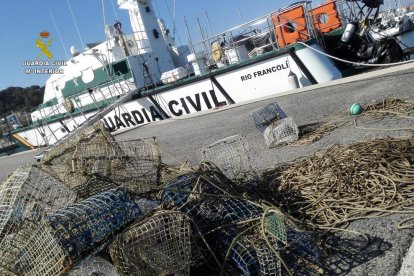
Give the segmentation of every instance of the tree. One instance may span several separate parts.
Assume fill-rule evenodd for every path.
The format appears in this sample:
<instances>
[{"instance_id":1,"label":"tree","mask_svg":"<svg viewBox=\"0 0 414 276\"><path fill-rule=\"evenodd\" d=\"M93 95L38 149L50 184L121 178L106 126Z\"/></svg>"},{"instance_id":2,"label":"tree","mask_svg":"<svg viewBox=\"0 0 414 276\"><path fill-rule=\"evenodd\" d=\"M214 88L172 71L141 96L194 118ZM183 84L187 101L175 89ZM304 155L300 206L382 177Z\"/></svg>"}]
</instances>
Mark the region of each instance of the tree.
<instances>
[{"instance_id":1,"label":"tree","mask_svg":"<svg viewBox=\"0 0 414 276\"><path fill-rule=\"evenodd\" d=\"M0 118L10 114L15 111L26 112L30 112L34 108L41 104L43 100L44 91L44 87L34 85L26 88L16 87L9 87L1 91L0 92Z\"/></svg>"}]
</instances>

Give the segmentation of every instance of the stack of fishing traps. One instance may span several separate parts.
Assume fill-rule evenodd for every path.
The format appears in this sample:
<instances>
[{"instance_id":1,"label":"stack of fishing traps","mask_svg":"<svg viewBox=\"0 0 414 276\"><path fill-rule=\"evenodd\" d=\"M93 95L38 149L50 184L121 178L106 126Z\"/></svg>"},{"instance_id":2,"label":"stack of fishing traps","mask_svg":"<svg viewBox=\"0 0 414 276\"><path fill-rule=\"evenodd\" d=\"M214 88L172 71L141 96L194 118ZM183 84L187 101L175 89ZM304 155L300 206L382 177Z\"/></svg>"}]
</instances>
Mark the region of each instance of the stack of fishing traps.
<instances>
[{"instance_id":1,"label":"stack of fishing traps","mask_svg":"<svg viewBox=\"0 0 414 276\"><path fill-rule=\"evenodd\" d=\"M48 151L46 151L41 161L41 167L46 171L60 180L71 188L81 185L89 180L90 176L77 172L72 170L72 163L71 159L78 146L85 144L91 144L103 142L110 143L115 141L108 131L100 124L96 124L87 128L86 128L67 139L63 140L63 142L52 148Z\"/></svg>"},{"instance_id":2,"label":"stack of fishing traps","mask_svg":"<svg viewBox=\"0 0 414 276\"><path fill-rule=\"evenodd\" d=\"M288 223L284 215L279 211L249 198L245 192L257 189L255 181L240 183L253 169L243 137L237 136L227 138L203 149L203 160L214 160L223 167L225 174L214 163L204 162L198 168L164 177L170 181L160 182L160 168L163 164L154 138L116 142L101 126L94 126L61 144L47 153L39 166L27 166L17 169L0 187L0 275L167 275L232 274L285 274L292 268L297 272L318 266L318 255L312 237L304 234ZM215 152L221 152L226 159L221 164Z\"/></svg>"},{"instance_id":3,"label":"stack of fishing traps","mask_svg":"<svg viewBox=\"0 0 414 276\"><path fill-rule=\"evenodd\" d=\"M91 144L83 144L78 146L71 159L72 165L72 171L91 177L96 176L109 180L134 192L146 192L150 190L155 189L160 182L160 172L161 158L155 138L141 139L128 141L106 142L102 142Z\"/></svg>"},{"instance_id":4,"label":"stack of fishing traps","mask_svg":"<svg viewBox=\"0 0 414 276\"><path fill-rule=\"evenodd\" d=\"M135 192L145 192L156 188L160 183L160 175L161 159L157 143L155 138L148 138L129 141L115 141L111 135L105 130L101 124L97 124L87 129L52 149L51 151L47 152L41 163L41 167L52 175L58 178L72 189L78 192L85 198L109 189L121 186Z\"/></svg>"},{"instance_id":5,"label":"stack of fishing traps","mask_svg":"<svg viewBox=\"0 0 414 276\"><path fill-rule=\"evenodd\" d=\"M314 274L314 268L318 268L318 250L311 236L301 233L286 223L285 217L281 212L259 204L253 201L246 199L236 186L216 168L209 164L203 164L200 171L180 176L168 184L160 195L163 208L178 210L184 213L191 219L195 244L203 256L204 263L200 264L196 262L193 266L193 271L205 269L204 265L217 268L213 273L223 272L230 275L249 275L253 274L268 275L277 275L289 272L291 263L282 262L282 256L294 260L305 260L310 266L297 265L296 271L307 271ZM307 248L307 252L300 249Z\"/></svg>"},{"instance_id":6,"label":"stack of fishing traps","mask_svg":"<svg viewBox=\"0 0 414 276\"><path fill-rule=\"evenodd\" d=\"M50 213L66 207L75 202L76 198L76 194L58 180L37 167L31 166L24 166L16 170L0 187L0 275L17 274L21 274L27 272L23 254L24 250L34 241L30 239L33 234L43 234L42 230L39 231L39 226L49 212ZM36 252L29 252L36 254Z\"/></svg>"},{"instance_id":7,"label":"stack of fishing traps","mask_svg":"<svg viewBox=\"0 0 414 276\"><path fill-rule=\"evenodd\" d=\"M299 130L297 126L291 117L287 117L286 115L277 103L272 103L256 111L252 114L256 127L263 133L266 143L269 148L275 147L281 144L286 143L292 142L298 139L299 134Z\"/></svg>"}]
</instances>

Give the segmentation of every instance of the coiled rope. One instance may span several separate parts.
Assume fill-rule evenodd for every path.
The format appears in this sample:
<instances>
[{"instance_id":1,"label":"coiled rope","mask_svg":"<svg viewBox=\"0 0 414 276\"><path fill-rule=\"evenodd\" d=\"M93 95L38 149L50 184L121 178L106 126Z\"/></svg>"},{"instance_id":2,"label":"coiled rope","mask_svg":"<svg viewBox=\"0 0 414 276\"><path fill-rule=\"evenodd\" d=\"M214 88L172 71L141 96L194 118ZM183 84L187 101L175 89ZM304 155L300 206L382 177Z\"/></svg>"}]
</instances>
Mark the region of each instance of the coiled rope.
<instances>
[{"instance_id":1,"label":"coiled rope","mask_svg":"<svg viewBox=\"0 0 414 276\"><path fill-rule=\"evenodd\" d=\"M359 143L350 146L344 145L336 145L324 152L317 153L313 156L297 161L284 164L276 173L275 177L280 186L279 193L295 194L294 200L283 204L289 206L291 212L302 215L304 220L308 220L309 224L321 229L329 229L342 226L354 220L370 218L377 218L394 213L414 214L414 139L398 139L389 138ZM403 228L411 227L414 225L407 225Z\"/></svg>"}]
</instances>

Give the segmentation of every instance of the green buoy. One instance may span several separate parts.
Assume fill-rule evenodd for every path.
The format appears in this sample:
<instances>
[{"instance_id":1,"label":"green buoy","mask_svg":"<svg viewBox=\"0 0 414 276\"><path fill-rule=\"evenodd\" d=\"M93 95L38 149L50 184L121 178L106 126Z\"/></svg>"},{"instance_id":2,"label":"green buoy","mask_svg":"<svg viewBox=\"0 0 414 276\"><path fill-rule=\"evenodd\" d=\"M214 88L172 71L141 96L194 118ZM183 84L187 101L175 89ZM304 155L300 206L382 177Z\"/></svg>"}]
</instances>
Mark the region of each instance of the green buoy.
<instances>
[{"instance_id":1,"label":"green buoy","mask_svg":"<svg viewBox=\"0 0 414 276\"><path fill-rule=\"evenodd\" d=\"M353 103L350 108L349 111L351 115L357 115L361 114L363 110L360 104L358 103Z\"/></svg>"}]
</instances>

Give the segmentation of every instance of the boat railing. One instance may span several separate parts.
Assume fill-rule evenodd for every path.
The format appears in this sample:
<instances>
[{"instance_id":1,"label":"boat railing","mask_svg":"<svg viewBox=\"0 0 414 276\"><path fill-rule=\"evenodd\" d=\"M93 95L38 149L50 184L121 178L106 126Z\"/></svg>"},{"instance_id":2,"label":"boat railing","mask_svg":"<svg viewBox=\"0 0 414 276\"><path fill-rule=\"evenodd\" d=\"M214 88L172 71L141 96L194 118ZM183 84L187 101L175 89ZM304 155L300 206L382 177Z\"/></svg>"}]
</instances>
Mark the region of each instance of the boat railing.
<instances>
[{"instance_id":1,"label":"boat railing","mask_svg":"<svg viewBox=\"0 0 414 276\"><path fill-rule=\"evenodd\" d=\"M205 38L191 46L192 52L196 54L197 57L203 57L206 61L205 69L213 64L219 67L240 62L261 53L268 48L272 50L278 48L275 38L274 29L272 21L272 13L254 20L248 22L216 35ZM204 67L201 63L198 67ZM220 56L215 55L218 51ZM219 47L218 49L213 47Z\"/></svg>"},{"instance_id":2,"label":"boat railing","mask_svg":"<svg viewBox=\"0 0 414 276\"><path fill-rule=\"evenodd\" d=\"M103 117L108 112L117 107L121 109L120 103L124 101L136 89L135 85L123 76L119 76L115 77L112 77L108 83L89 88L87 92L83 94L86 97L90 97L90 101L85 103L85 99L79 100L78 95L66 98L66 104L69 100L73 105L73 110L68 110L67 105L65 107L65 103L59 103L50 114L46 114L46 119L37 121L42 130L40 134L43 140L41 144L46 145L46 146L58 143L74 133L76 133L86 125L91 125ZM51 127L51 123L55 122L56 120L60 121L61 127ZM62 113L57 113L56 110L62 110L66 111ZM54 117L55 115L60 115L60 120Z\"/></svg>"},{"instance_id":3,"label":"boat railing","mask_svg":"<svg viewBox=\"0 0 414 276\"><path fill-rule=\"evenodd\" d=\"M266 52L284 48L299 41L305 41L316 38L323 48L323 41L319 41L324 34L344 26L346 9L343 12L342 1L337 2L328 2L313 8L306 2L302 2L291 6L268 14L230 29L217 35L206 38L203 37L201 41L191 45L191 49L198 59L204 59L206 64L197 64L203 68L202 72L207 72L212 69L238 63Z\"/></svg>"}]
</instances>

